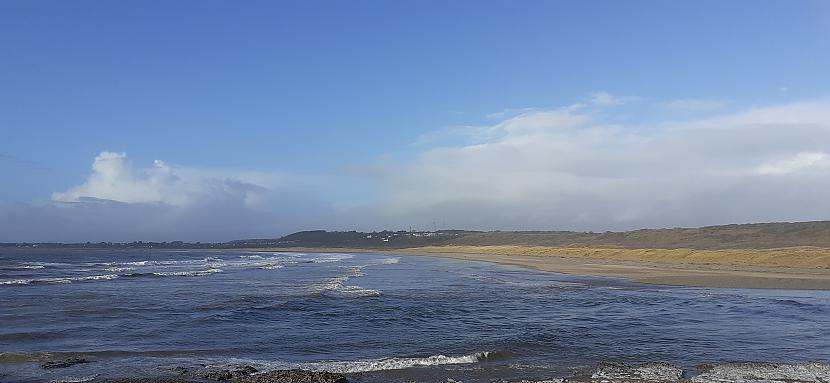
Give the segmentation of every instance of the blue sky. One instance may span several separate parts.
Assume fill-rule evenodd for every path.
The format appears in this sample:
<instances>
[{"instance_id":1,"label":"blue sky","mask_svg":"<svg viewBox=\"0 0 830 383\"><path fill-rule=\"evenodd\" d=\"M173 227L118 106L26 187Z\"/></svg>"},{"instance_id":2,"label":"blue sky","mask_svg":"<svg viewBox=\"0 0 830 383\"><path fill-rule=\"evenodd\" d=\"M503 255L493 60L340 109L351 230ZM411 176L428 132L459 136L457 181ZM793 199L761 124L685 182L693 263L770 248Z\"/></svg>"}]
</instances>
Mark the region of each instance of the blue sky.
<instances>
[{"instance_id":1,"label":"blue sky","mask_svg":"<svg viewBox=\"0 0 830 383\"><path fill-rule=\"evenodd\" d=\"M718 169L746 166L756 170L773 163L802 160L822 169L821 131L783 132L826 123L824 111L830 86L830 4L818 1L697 1L693 2L409 1L290 2L146 1L3 1L0 6L0 171L6 182L0 192L0 218L7 224L25 217L39 217L0 239L129 239L130 226L101 235L83 230L65 236L51 205L77 203L86 197L126 204L150 204L165 211L183 209L176 216L190 216L197 205L203 221L204 205L171 203L169 195L207 181L238 182L267 190L268 197L250 211L235 217L257 223L224 232L218 228L180 232L140 232L147 237L176 236L203 239L265 235L312 227L369 229L430 221L431 215L470 228L553 228L591 230L721 223L736 221L830 218L827 211L788 206L785 200L760 214L752 207L723 216L702 216L651 208L618 217L583 213L613 201L601 195L585 202L585 209L561 215L555 203L538 218L522 213L536 193L564 199L571 195L550 185L564 184L555 174L568 173L582 178L573 188L596 189L578 170L545 170L526 186L519 181L509 194L483 190L473 180L448 191L439 174L415 175L436 152L468 152L477 145L513 144L503 126L518 117L568 109L575 116L591 116L578 135L597 127L620 129L600 147L565 146L596 159L610 146L635 157L626 134L653 139L671 125L742 116L762 108L780 112L751 122L771 129L770 142L809 137L785 147L772 147L750 158L717 158ZM126 156L102 156L126 164L135 177L118 177L120 190L143 190L154 159L173 167L173 179L185 179L176 170L201 174L189 184L164 185L168 197L130 199L91 186L59 199L56 195L90 183L92 162L105 151ZM667 199L665 207L687 204L690 212L700 203L749 193L742 190L708 190ZM541 156L480 176L492 181L543 164L565 164L566 159ZM87 219L79 212L77 222L90 224L123 213L102 208ZM740 151L745 143L718 137L704 143ZM790 126L788 106L814 118ZM460 199L461 189L485 193L478 203ZM417 204L405 198L413 183L432 186L417 191ZM823 172L800 184L801 189L818 187ZM471 221L467 209L490 212ZM156 216L126 220L147 226ZM653 197L631 190L633 201ZM451 156L451 168L469 161ZM539 153L548 154L557 149L545 146ZM574 135L549 139L578 140ZM478 173L459 167L461 174Z\"/></svg>"}]
</instances>

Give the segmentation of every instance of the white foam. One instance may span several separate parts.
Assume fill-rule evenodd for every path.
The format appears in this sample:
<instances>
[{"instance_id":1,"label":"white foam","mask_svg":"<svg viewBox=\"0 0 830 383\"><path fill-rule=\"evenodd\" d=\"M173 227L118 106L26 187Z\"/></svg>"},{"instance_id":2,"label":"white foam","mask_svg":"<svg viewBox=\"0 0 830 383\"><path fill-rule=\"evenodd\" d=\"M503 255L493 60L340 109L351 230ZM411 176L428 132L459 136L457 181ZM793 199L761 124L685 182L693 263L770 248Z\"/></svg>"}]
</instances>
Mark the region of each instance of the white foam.
<instances>
[{"instance_id":1,"label":"white foam","mask_svg":"<svg viewBox=\"0 0 830 383\"><path fill-rule=\"evenodd\" d=\"M378 290L365 288L358 286L348 286L342 285L335 290L338 293L351 296L360 297L377 297L382 295L382 291Z\"/></svg>"},{"instance_id":2,"label":"white foam","mask_svg":"<svg viewBox=\"0 0 830 383\"><path fill-rule=\"evenodd\" d=\"M395 264L399 263L400 259L401 258L384 258L381 263L381 264L386 265Z\"/></svg>"},{"instance_id":3,"label":"white foam","mask_svg":"<svg viewBox=\"0 0 830 383\"><path fill-rule=\"evenodd\" d=\"M391 358L375 360L368 360L344 362L330 362L314 363L307 366L313 369L324 370L337 373L352 373L391 370L397 370L418 367L424 367L441 365L468 364L476 363L486 358L491 354L488 352L482 352L473 354L457 356L434 355L426 357L404 358Z\"/></svg>"},{"instance_id":4,"label":"white foam","mask_svg":"<svg viewBox=\"0 0 830 383\"><path fill-rule=\"evenodd\" d=\"M348 259L354 258L354 255L348 254L331 254L323 253L312 257L311 262L314 263L328 263L337 262Z\"/></svg>"},{"instance_id":5,"label":"white foam","mask_svg":"<svg viewBox=\"0 0 830 383\"><path fill-rule=\"evenodd\" d=\"M328 361L297 363L278 361L259 360L235 358L216 360L202 360L201 362L215 367L226 368L241 365L253 365L261 370L294 369L296 368L315 371L325 371L344 374L376 371L397 370L412 368L445 365L474 364L494 356L493 352L480 352L472 354L456 356L436 355L424 357L398 357L378 359L349 361Z\"/></svg>"},{"instance_id":6,"label":"white foam","mask_svg":"<svg viewBox=\"0 0 830 383\"><path fill-rule=\"evenodd\" d=\"M137 261L133 262L129 262L121 263L123 265L142 266L145 266L155 264L154 261Z\"/></svg>"},{"instance_id":7,"label":"white foam","mask_svg":"<svg viewBox=\"0 0 830 383\"><path fill-rule=\"evenodd\" d=\"M360 266L354 266L352 267L347 267L349 274L326 279L319 283L311 286L308 289L311 293L320 294L341 295L353 297L376 297L382 295L382 291L373 289L364 288L359 286L345 285L345 283L353 277L359 277L364 275Z\"/></svg>"},{"instance_id":8,"label":"white foam","mask_svg":"<svg viewBox=\"0 0 830 383\"><path fill-rule=\"evenodd\" d=\"M106 275L100 275L83 277L71 278L71 280L75 281L75 280L79 281L90 280L108 280L115 279L119 277L119 275L115 274L110 274Z\"/></svg>"},{"instance_id":9,"label":"white foam","mask_svg":"<svg viewBox=\"0 0 830 383\"><path fill-rule=\"evenodd\" d=\"M284 265L278 264L263 264L257 267L260 269L267 270L269 270L280 269L285 267Z\"/></svg>"},{"instance_id":10,"label":"white foam","mask_svg":"<svg viewBox=\"0 0 830 383\"><path fill-rule=\"evenodd\" d=\"M215 268L211 269L194 271L184 271L162 272L155 272L151 274L161 276L204 276L222 272L222 269Z\"/></svg>"},{"instance_id":11,"label":"white foam","mask_svg":"<svg viewBox=\"0 0 830 383\"><path fill-rule=\"evenodd\" d=\"M212 260L222 260L217 258L204 258L206 259L192 260L161 260L157 261L151 260L138 261L130 262L118 263L115 265L124 266L166 266L185 265L202 264L206 262L210 262Z\"/></svg>"},{"instance_id":12,"label":"white foam","mask_svg":"<svg viewBox=\"0 0 830 383\"><path fill-rule=\"evenodd\" d=\"M116 274L108 274L106 275L98 275L82 277L67 277L51 278L29 279L20 279L4 281L0 281L0 285L26 285L34 283L56 284L67 283L71 283L75 281L83 281L106 280L116 279L120 276Z\"/></svg>"},{"instance_id":13,"label":"white foam","mask_svg":"<svg viewBox=\"0 0 830 383\"><path fill-rule=\"evenodd\" d=\"M53 383L78 383L91 381L97 377L97 375L89 375L91 376L73 377L64 377L56 379L51 381Z\"/></svg>"},{"instance_id":14,"label":"white foam","mask_svg":"<svg viewBox=\"0 0 830 383\"><path fill-rule=\"evenodd\" d=\"M230 261L226 262L230 265L243 268L255 268L265 270L272 270L284 268L287 265L294 264L297 262L287 260L283 257L274 256L270 257L265 257L257 255L258 256L242 256L240 260Z\"/></svg>"}]
</instances>

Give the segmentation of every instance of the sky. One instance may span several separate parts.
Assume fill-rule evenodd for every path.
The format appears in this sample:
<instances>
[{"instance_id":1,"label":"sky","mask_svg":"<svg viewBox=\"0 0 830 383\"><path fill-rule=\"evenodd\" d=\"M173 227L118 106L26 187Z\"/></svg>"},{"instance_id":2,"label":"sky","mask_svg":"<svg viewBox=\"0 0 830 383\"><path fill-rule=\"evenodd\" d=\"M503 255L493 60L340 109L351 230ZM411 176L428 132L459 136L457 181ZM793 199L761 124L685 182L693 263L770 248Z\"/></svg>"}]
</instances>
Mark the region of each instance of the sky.
<instances>
[{"instance_id":1,"label":"sky","mask_svg":"<svg viewBox=\"0 0 830 383\"><path fill-rule=\"evenodd\" d=\"M220 241L241 238L272 238L299 230L463 229L604 231L752 222L830 220L830 3L823 1L252 1L70 1L4 0L0 6L0 241Z\"/></svg>"}]
</instances>

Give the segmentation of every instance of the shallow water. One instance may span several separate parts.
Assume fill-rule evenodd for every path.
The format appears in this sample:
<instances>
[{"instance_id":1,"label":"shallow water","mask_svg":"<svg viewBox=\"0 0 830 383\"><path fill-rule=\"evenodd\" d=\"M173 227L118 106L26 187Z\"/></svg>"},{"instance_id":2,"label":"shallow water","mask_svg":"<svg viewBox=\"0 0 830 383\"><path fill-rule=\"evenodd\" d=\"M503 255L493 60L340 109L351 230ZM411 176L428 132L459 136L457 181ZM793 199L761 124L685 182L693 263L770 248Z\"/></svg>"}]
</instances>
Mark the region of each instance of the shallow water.
<instances>
[{"instance_id":1,"label":"shallow water","mask_svg":"<svg viewBox=\"0 0 830 383\"><path fill-rule=\"evenodd\" d=\"M825 291L759 290L688 288L643 285L610 278L590 278L538 272L507 266L425 257L372 254L322 254L191 251L33 250L1 249L0 262L0 381L39 381L95 377L169 374L174 366L251 364L260 369L298 367L350 373L356 381L439 380L463 377L467 383L495 378L524 378L564 376L589 370L596 362L668 362L690 370L700 363L746 361L793 362L830 360L830 293ZM40 369L40 361L79 355L95 362L57 370Z\"/></svg>"}]
</instances>

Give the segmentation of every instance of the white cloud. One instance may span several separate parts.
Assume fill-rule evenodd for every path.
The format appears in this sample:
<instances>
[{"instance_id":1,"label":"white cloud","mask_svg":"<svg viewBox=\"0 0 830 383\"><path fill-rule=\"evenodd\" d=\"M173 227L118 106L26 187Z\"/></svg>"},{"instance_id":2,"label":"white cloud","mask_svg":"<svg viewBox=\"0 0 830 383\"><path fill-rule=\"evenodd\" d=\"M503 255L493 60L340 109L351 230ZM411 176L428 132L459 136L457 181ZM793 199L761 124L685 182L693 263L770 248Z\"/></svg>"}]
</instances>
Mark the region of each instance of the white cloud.
<instances>
[{"instance_id":1,"label":"white cloud","mask_svg":"<svg viewBox=\"0 0 830 383\"><path fill-rule=\"evenodd\" d=\"M273 171L267 172L233 169L217 169L170 165L159 159L146 166L137 166L129 161L125 153L103 151L94 159L90 174L83 183L52 195L52 200L0 205L0 241L94 241L177 240L210 241L257 237L271 238L294 230L316 228L322 223L321 217L333 217L330 205L318 186L326 183L319 179L295 176ZM332 219L331 224L336 225L338 221Z\"/></svg>"},{"instance_id":2,"label":"white cloud","mask_svg":"<svg viewBox=\"0 0 830 383\"><path fill-rule=\"evenodd\" d=\"M590 98L591 104L598 106L617 106L625 104L625 99L615 96L610 93L603 91L591 93Z\"/></svg>"},{"instance_id":3,"label":"white cloud","mask_svg":"<svg viewBox=\"0 0 830 383\"><path fill-rule=\"evenodd\" d=\"M763 175L785 175L812 169L818 169L825 170L830 164L828 161L828 155L824 152L801 152L787 158L766 163L760 166L756 169L756 173Z\"/></svg>"},{"instance_id":4,"label":"white cloud","mask_svg":"<svg viewBox=\"0 0 830 383\"><path fill-rule=\"evenodd\" d=\"M473 144L444 146L424 151L412 163L403 164L378 179L386 197L378 212L392 222L446 220L459 227L515 229L579 229L594 230L696 225L735 222L820 219L830 218L830 205L824 194L815 191L830 189L830 167L824 166L830 147L830 102L804 102L750 109L678 123L668 119L647 125L610 124L607 111L574 107L526 113L476 130L489 132L489 140Z\"/></svg>"},{"instance_id":5,"label":"white cloud","mask_svg":"<svg viewBox=\"0 0 830 383\"><path fill-rule=\"evenodd\" d=\"M492 120L497 120L502 119L520 114L525 113L531 112L535 110L535 108L525 107L527 108L508 108L503 110L499 112L492 113L485 115L485 118Z\"/></svg>"},{"instance_id":6,"label":"white cloud","mask_svg":"<svg viewBox=\"0 0 830 383\"><path fill-rule=\"evenodd\" d=\"M107 200L126 203L159 203L177 207L190 207L207 204L220 200L235 199L241 201L246 207L254 207L283 183L288 183L287 177L274 173L181 167L172 167L161 160L155 160L149 167L135 167L127 158L126 153L103 151L94 160L91 174L84 183L62 192L53 193L52 200L60 202L76 202L90 199Z\"/></svg>"}]
</instances>

